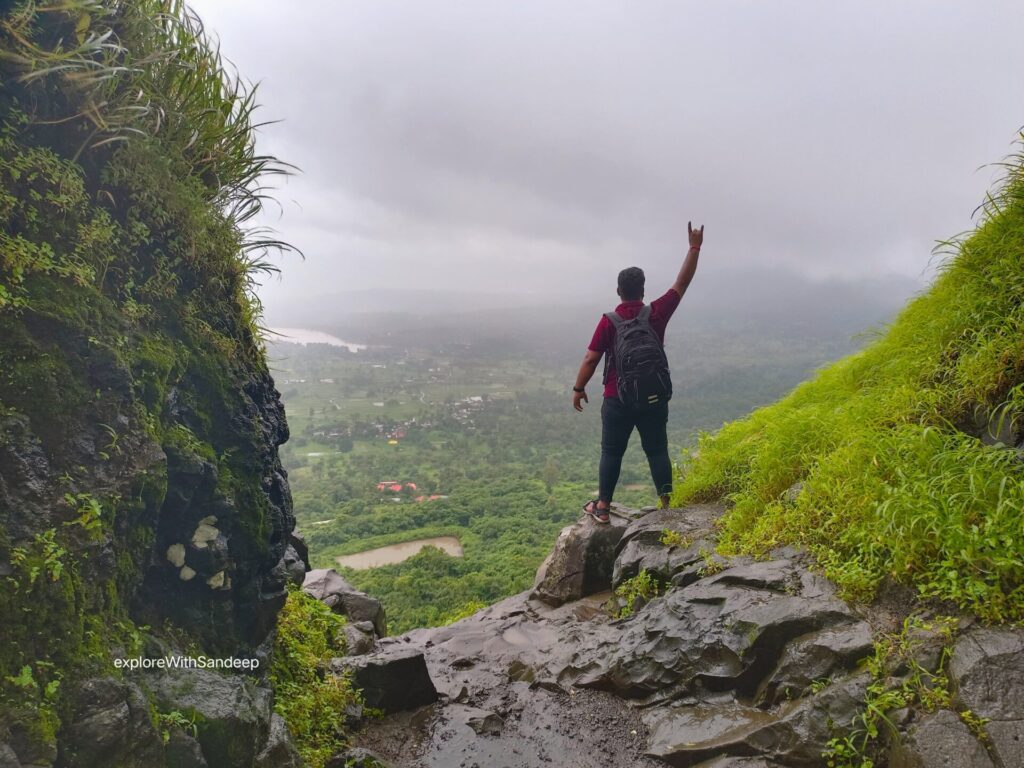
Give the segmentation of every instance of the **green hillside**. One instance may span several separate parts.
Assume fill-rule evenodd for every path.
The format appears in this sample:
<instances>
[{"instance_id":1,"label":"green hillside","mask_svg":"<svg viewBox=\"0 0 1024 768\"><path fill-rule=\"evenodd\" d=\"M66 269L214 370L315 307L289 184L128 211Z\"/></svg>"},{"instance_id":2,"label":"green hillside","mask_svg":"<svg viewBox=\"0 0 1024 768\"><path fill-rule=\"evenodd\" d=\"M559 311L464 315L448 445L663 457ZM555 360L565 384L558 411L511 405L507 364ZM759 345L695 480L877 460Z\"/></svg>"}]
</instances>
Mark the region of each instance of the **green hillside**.
<instances>
[{"instance_id":1,"label":"green hillside","mask_svg":"<svg viewBox=\"0 0 1024 768\"><path fill-rule=\"evenodd\" d=\"M943 245L947 259L931 289L910 303L883 336L863 350L828 367L780 401L701 438L698 451L684 462L674 504L724 497L734 504L723 522L722 549L759 555L782 543L807 546L825 570L850 596L868 599L887 578L915 585L922 595L950 600L990 621L1024 620L1024 465L1020 448L1024 393L1024 169L1018 155L1008 163L1006 177L981 208L978 229Z\"/></svg>"}]
</instances>

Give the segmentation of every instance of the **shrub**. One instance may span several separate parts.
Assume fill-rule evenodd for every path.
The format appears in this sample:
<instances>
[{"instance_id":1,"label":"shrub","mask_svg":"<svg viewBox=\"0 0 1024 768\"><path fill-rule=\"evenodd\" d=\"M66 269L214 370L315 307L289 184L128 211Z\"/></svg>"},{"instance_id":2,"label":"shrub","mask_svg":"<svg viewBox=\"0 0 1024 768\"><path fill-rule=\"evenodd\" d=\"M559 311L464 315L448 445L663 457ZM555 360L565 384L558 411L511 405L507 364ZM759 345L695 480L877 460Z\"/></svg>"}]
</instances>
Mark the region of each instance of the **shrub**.
<instances>
[{"instance_id":1,"label":"shrub","mask_svg":"<svg viewBox=\"0 0 1024 768\"><path fill-rule=\"evenodd\" d=\"M283 717L296 741L299 752L310 768L322 768L326 761L346 745L347 737L344 727L349 709L360 704L360 698L347 675L337 675L326 670L330 660L343 654L345 649L341 630L346 622L321 603L296 588L291 588L285 605L278 617L278 626L270 672L270 679L276 691L275 711Z\"/></svg>"},{"instance_id":2,"label":"shrub","mask_svg":"<svg viewBox=\"0 0 1024 768\"><path fill-rule=\"evenodd\" d=\"M637 575L622 582L615 590L615 595L624 601L624 605L619 609L618 618L625 618L632 615L638 600L645 603L660 593L660 586L654 577L646 570L641 570Z\"/></svg>"}]
</instances>

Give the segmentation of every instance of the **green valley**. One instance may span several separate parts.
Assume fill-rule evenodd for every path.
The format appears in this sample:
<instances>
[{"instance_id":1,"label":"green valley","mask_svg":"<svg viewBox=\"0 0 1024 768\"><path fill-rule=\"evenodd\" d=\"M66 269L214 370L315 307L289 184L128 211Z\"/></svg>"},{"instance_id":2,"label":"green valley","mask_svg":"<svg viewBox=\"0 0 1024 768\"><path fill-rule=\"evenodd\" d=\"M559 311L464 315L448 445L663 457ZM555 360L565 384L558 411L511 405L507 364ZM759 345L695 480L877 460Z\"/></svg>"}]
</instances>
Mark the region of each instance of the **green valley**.
<instances>
[{"instance_id":1,"label":"green valley","mask_svg":"<svg viewBox=\"0 0 1024 768\"><path fill-rule=\"evenodd\" d=\"M520 334L498 344L486 321L464 324L458 335L445 328L448 317L421 317L415 334L403 333L409 320L376 317L372 332L357 323L339 334L370 345L355 352L342 345L292 343L278 336L268 351L293 435L282 448L282 458L289 471L298 524L308 541L314 567L337 567L355 586L383 599L393 632L434 625L527 588L561 528L578 518L583 501L595 495L600 433L600 385L590 383L590 406L582 415L572 411L566 392L578 357L569 334L550 342L527 324ZM854 348L855 342L834 326L820 333L781 324L770 331L713 320L687 324L668 340L676 384L669 429L673 456L682 456L700 433L779 396L821 364ZM393 544L440 536L455 536L465 552L456 558L430 546L402 562L364 570L341 568L338 557ZM616 500L635 507L656 503L646 461L635 436L624 463ZM567 319L578 327L576 343L581 354L593 318L585 315ZM401 347L386 343L391 336L403 339ZM879 317L860 318L864 325Z\"/></svg>"}]
</instances>

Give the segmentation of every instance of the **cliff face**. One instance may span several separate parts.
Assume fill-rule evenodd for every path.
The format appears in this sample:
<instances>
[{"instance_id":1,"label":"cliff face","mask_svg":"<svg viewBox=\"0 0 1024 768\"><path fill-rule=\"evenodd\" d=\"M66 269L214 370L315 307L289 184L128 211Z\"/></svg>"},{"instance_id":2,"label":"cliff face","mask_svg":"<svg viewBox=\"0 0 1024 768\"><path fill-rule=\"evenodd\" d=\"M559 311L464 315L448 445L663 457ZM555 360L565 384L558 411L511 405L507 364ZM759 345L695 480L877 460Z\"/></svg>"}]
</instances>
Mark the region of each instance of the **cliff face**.
<instances>
[{"instance_id":1,"label":"cliff face","mask_svg":"<svg viewBox=\"0 0 1024 768\"><path fill-rule=\"evenodd\" d=\"M160 718L176 706L172 696L161 703L114 669L117 658L185 651L220 656L254 656L265 662L277 612L286 599L284 553L294 524L288 482L276 449L289 437L284 412L257 337L251 277L260 260L243 227L260 202L250 189L268 161L253 155L248 95L233 89L195 24L175 3L64 4L57 10L0 11L0 303L0 625L0 764L161 765ZM92 762L85 747L100 737L82 723L108 704L135 713L103 736L123 745ZM253 744L229 764L248 765L269 736L270 695L263 693Z\"/></svg>"},{"instance_id":2,"label":"cliff face","mask_svg":"<svg viewBox=\"0 0 1024 768\"><path fill-rule=\"evenodd\" d=\"M247 651L263 643L284 597L283 555L287 536L294 524L286 475L277 456L277 446L288 437L283 409L266 368L254 357L251 365L224 366L212 373L186 368L168 375L161 393L149 406L144 401L147 371L138 361L121 359L94 335L100 330L41 321L35 309L0 319L0 329L19 343L0 352L7 375L0 384L4 413L0 430L0 520L11 551L30 548L40 535L55 531L83 596L104 585L108 591L96 607L121 609L136 623L159 626L169 619L210 650ZM43 361L61 361L60 378L18 386L17 374ZM128 344L145 347L154 337L140 330ZM78 402L67 402L65 393L76 389L93 395ZM39 638L25 637L30 646Z\"/></svg>"}]
</instances>

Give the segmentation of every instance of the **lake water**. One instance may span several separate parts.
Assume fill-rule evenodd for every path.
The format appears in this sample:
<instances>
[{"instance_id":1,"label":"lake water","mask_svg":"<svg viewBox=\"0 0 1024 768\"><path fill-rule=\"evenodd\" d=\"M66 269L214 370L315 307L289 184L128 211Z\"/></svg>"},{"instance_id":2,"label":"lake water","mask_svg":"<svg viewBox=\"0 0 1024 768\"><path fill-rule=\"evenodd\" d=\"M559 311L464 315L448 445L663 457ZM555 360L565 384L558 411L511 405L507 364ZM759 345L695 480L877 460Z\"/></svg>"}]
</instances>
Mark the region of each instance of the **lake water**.
<instances>
[{"instance_id":1,"label":"lake water","mask_svg":"<svg viewBox=\"0 0 1024 768\"><path fill-rule=\"evenodd\" d=\"M356 569L366 569L401 562L413 556L426 546L435 546L451 556L458 557L463 557L463 549L458 539L452 536L444 536L423 539L385 546L350 555L342 556L336 558L339 565Z\"/></svg>"},{"instance_id":2,"label":"lake water","mask_svg":"<svg viewBox=\"0 0 1024 768\"><path fill-rule=\"evenodd\" d=\"M327 344L333 346L346 347L351 353L366 349L367 345L345 341L335 336L321 331L299 328L270 328L271 341L277 341L301 344Z\"/></svg>"}]
</instances>

